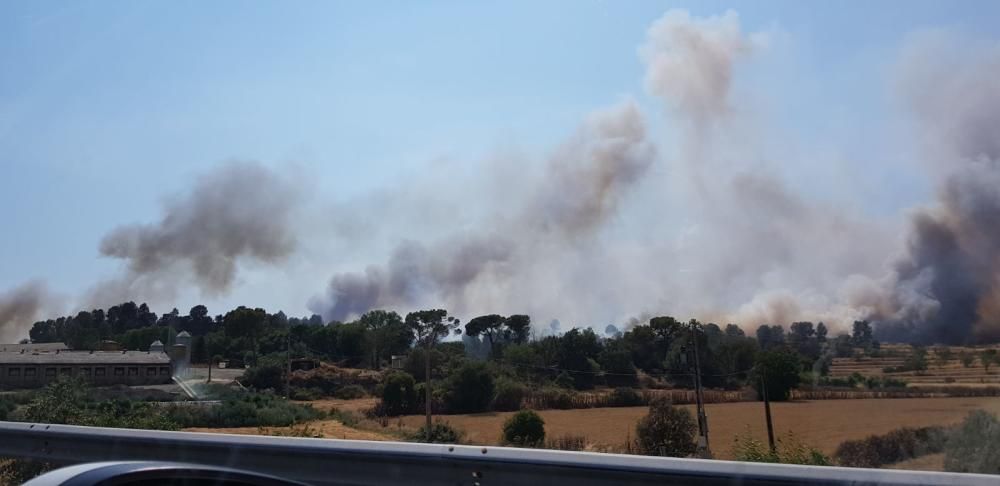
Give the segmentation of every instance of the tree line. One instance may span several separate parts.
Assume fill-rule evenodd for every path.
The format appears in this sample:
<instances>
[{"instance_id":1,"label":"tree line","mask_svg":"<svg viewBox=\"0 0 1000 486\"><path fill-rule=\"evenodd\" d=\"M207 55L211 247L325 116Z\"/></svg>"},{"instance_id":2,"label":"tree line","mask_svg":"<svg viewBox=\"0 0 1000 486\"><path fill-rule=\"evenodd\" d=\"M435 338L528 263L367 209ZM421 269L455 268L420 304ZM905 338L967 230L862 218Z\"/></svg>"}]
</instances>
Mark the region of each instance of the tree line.
<instances>
[{"instance_id":1,"label":"tree line","mask_svg":"<svg viewBox=\"0 0 1000 486\"><path fill-rule=\"evenodd\" d=\"M407 356L404 367L421 381L429 371L433 377L447 374L465 360L487 361L505 375L530 384L553 384L582 391L597 386L638 386L640 377L659 381L677 387L693 387L693 354L698 353L704 386L714 388L737 389L753 379L759 352L773 351L787 354L797 369L825 375L834 356L849 356L856 348L877 349L880 344L872 339L871 325L866 321L855 322L851 333L830 338L824 323L794 322L786 332L782 325L762 325L752 337L734 324L720 325L692 320L685 322L669 316L657 316L621 331L610 325L600 334L591 328L573 328L560 334L533 336L530 316L489 314L472 318L464 326L442 309L414 311L404 317L394 311L372 310L349 322L324 322L318 314L303 318L287 317L283 312L269 313L261 308L240 307L212 317L204 305L193 306L185 316L176 309L157 317L145 304L127 303L37 322L29 330L31 342L63 342L73 349L98 349L102 340L116 341L127 349L146 350L155 339L169 345L178 331L187 331L192 337L192 360L204 364L214 357L236 364L257 365L263 357L274 355L319 359L347 367L382 369L397 355ZM447 341L445 337L461 333L461 340Z\"/></svg>"}]
</instances>

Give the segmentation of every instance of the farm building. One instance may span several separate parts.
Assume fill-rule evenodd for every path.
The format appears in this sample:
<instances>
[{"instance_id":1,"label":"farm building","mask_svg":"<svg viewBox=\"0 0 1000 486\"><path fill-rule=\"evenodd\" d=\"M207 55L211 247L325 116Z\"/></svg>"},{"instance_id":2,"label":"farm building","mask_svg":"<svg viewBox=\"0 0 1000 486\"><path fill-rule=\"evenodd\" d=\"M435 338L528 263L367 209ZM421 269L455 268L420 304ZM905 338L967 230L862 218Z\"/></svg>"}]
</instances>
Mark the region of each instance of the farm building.
<instances>
[{"instance_id":1,"label":"farm building","mask_svg":"<svg viewBox=\"0 0 1000 486\"><path fill-rule=\"evenodd\" d=\"M143 385L166 384L172 382L172 369L170 356L162 352L123 351L119 352L92 351L20 352L0 352L0 388L26 388L43 386L59 377L77 376L98 386L119 384L132 385Z\"/></svg>"}]
</instances>

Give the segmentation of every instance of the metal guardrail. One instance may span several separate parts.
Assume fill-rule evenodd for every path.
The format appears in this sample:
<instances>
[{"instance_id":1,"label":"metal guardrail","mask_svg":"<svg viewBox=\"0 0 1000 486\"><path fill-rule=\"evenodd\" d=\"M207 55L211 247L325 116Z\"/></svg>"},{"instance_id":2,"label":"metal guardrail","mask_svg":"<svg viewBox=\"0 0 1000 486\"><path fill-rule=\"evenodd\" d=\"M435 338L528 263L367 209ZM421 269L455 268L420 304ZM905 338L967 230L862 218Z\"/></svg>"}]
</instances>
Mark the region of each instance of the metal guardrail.
<instances>
[{"instance_id":1,"label":"metal guardrail","mask_svg":"<svg viewBox=\"0 0 1000 486\"><path fill-rule=\"evenodd\" d=\"M5 422L0 422L0 456L39 460L63 464L105 461L140 460L173 461L226 467L269 474L316 485L521 485L572 485L576 486L618 484L788 485L793 484L827 485L868 484L895 485L999 485L1000 476L767 464L511 448L255 436L138 430Z\"/></svg>"}]
</instances>

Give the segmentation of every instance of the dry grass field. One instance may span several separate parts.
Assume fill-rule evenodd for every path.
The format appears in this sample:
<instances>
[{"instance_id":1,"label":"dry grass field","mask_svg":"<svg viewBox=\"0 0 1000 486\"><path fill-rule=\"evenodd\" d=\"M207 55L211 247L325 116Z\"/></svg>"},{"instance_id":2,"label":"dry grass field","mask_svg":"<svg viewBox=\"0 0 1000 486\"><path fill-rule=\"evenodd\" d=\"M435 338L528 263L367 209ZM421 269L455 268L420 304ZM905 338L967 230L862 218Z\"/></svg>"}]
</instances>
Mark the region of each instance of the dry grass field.
<instances>
[{"instance_id":1,"label":"dry grass field","mask_svg":"<svg viewBox=\"0 0 1000 486\"><path fill-rule=\"evenodd\" d=\"M997 348L996 344L983 347L968 347L952 346L942 347L930 346L926 348L928 368L922 372L903 372L883 373L885 367L897 367L903 364L912 353L912 346L903 344L886 344L881 346L879 357L835 358L830 371L832 377L846 377L856 372L864 376L888 376L906 381L910 386L927 385L948 385L979 386L1000 385L1000 366L992 365L988 373L979 360L979 353L986 348ZM960 362L959 355L964 352L976 357L971 366L967 367ZM944 360L938 354L938 350L948 348L951 353L950 359Z\"/></svg>"},{"instance_id":2,"label":"dry grass field","mask_svg":"<svg viewBox=\"0 0 1000 486\"><path fill-rule=\"evenodd\" d=\"M242 435L275 435L296 436L295 432L308 431L310 436L334 439L365 440L372 440L381 441L398 439L384 434L348 427L335 420L321 420L308 423L304 426L288 427L266 427L260 428L254 427L216 428L189 428L183 430L189 432L201 432Z\"/></svg>"},{"instance_id":3,"label":"dry grass field","mask_svg":"<svg viewBox=\"0 0 1000 486\"><path fill-rule=\"evenodd\" d=\"M969 411L983 409L996 413L1000 412L1000 398L980 397L976 398L941 398L829 400L776 403L771 408L777 435L793 432L802 443L814 446L831 454L842 441L888 432L896 428L954 424L961 421ZM635 424L648 410L644 407L566 410L547 410L539 412L546 422L547 435L554 437L569 434L585 436L590 443L617 451L634 435ZM707 404L711 446L718 459L731 458L731 447L735 436L748 430L758 438L766 440L763 404L754 402ZM468 442L479 444L497 444L502 424L512 413L483 413L479 414L442 416L438 418L464 430ZM403 417L404 426L418 427L422 424L423 416Z\"/></svg>"}]
</instances>

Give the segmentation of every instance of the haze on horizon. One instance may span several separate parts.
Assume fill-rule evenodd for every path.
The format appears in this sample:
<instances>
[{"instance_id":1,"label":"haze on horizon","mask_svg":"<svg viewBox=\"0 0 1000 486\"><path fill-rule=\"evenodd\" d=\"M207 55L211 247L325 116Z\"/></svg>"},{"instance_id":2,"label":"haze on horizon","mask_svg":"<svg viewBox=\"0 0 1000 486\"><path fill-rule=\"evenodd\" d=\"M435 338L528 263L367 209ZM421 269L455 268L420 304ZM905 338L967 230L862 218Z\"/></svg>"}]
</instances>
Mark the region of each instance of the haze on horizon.
<instances>
[{"instance_id":1,"label":"haze on horizon","mask_svg":"<svg viewBox=\"0 0 1000 486\"><path fill-rule=\"evenodd\" d=\"M294 10L273 5L29 4L0 6L0 212L8 229L0 245L6 256L0 278L0 338L19 339L36 319L132 300L149 302L157 312L205 303L213 313L243 304L296 315L317 312L329 320L347 320L369 309L443 307L464 318L487 313L527 313L541 326L556 318L566 326L603 326L661 314L753 327L811 319L843 330L855 319L874 319L885 335L904 340L964 343L1000 338L1000 169L1000 40L993 26L997 5L966 3L960 8L911 2L825 12L836 7L788 3L677 7L592 2L490 7L437 3L378 8L299 4Z\"/></svg>"}]
</instances>

